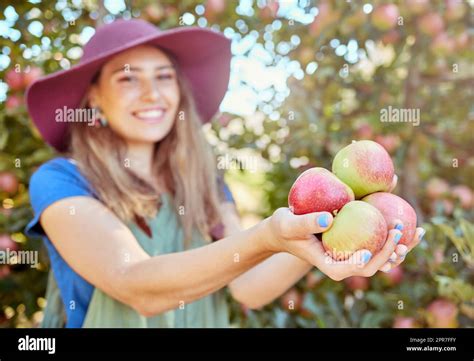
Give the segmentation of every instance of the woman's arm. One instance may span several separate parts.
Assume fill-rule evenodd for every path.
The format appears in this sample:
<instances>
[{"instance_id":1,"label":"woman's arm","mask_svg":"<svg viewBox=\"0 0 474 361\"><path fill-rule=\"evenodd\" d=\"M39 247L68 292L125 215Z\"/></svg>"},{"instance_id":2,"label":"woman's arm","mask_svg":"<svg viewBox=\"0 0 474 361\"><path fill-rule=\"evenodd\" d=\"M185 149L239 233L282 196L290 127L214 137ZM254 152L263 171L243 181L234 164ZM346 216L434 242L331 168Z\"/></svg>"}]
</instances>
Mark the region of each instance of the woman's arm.
<instances>
[{"instance_id":1,"label":"woman's arm","mask_svg":"<svg viewBox=\"0 0 474 361\"><path fill-rule=\"evenodd\" d=\"M256 265L276 252L286 251L294 252L309 261L316 260L318 250L312 247L313 239L311 234L321 232L322 228L317 225L317 217L322 215L315 213L303 216L292 216L289 220L283 217L273 220L268 218L250 229L232 235L212 244L200 248L182 252L151 257L143 250L129 229L109 210L101 202L89 197L72 197L55 202L43 211L40 222L44 230L61 255L72 268L89 282L114 298L129 305L142 314L149 316L173 309L212 293L228 284L238 276ZM330 214L323 213L332 220Z\"/></svg>"},{"instance_id":2,"label":"woman's arm","mask_svg":"<svg viewBox=\"0 0 474 361\"><path fill-rule=\"evenodd\" d=\"M308 262L288 253L279 253L270 256L260 263L236 278L229 284L229 288L234 299L252 309L259 308L271 302L282 294L299 280L313 268L313 265ZM237 212L234 204L230 202L222 203L221 209L222 219L225 231L225 236L229 236L242 230Z\"/></svg>"}]
</instances>

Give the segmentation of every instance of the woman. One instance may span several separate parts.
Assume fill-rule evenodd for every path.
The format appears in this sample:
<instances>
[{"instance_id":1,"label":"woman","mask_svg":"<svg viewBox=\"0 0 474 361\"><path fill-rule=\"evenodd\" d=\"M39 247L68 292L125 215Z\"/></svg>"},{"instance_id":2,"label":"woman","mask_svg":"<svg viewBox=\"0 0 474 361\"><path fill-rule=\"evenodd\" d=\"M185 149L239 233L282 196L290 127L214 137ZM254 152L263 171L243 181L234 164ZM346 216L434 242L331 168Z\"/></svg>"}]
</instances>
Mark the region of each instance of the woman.
<instances>
[{"instance_id":1,"label":"woman","mask_svg":"<svg viewBox=\"0 0 474 361\"><path fill-rule=\"evenodd\" d=\"M419 242L421 228L409 248L397 244L402 224L391 230L384 248L374 257L366 250L360 250L344 263L334 262L327 256L315 235L331 227L332 215L326 212L297 216L284 207L250 229L241 230L231 195L220 176L216 174L213 158L200 130L200 122L209 120L217 110L227 88L230 59L230 43L223 36L210 30L188 27L162 32L142 20L120 20L100 28L84 48L84 54L77 66L39 80L28 89L27 100L29 112L45 140L64 155L42 165L31 178L29 195L36 215L27 228L28 233L42 235L51 259L52 272L48 288L48 306L45 313L45 326L62 326L61 309L68 327L227 327L229 323L223 288L228 285L233 298L251 308L258 308L277 298L315 266L331 278L338 281L353 275L371 276L381 268L385 270L401 262L406 253ZM69 109L93 111L96 116L94 126L79 120L77 113L73 123L57 116Z\"/></svg>"}]
</instances>

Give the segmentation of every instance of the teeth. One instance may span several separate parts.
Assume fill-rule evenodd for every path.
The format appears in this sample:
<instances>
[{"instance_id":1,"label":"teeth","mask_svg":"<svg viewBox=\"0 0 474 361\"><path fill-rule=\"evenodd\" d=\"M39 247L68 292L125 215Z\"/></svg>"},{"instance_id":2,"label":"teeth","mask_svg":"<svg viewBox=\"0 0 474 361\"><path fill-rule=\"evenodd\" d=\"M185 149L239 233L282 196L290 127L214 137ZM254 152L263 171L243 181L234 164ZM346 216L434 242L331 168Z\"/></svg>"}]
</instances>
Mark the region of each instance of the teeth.
<instances>
[{"instance_id":1,"label":"teeth","mask_svg":"<svg viewBox=\"0 0 474 361\"><path fill-rule=\"evenodd\" d=\"M159 117L165 112L162 110L150 110L148 111L140 111L136 113L137 116L145 118L154 118Z\"/></svg>"}]
</instances>

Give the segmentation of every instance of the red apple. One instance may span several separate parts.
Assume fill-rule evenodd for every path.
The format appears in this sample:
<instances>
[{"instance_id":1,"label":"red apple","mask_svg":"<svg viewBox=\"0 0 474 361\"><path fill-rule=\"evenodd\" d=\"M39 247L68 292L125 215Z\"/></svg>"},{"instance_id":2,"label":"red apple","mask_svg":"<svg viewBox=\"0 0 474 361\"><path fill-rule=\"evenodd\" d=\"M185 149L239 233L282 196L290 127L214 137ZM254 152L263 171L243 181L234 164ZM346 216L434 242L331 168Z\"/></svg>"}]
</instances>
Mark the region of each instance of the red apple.
<instances>
[{"instance_id":1,"label":"red apple","mask_svg":"<svg viewBox=\"0 0 474 361\"><path fill-rule=\"evenodd\" d=\"M161 4L157 3L155 4L151 4L147 5L144 10L145 12L148 16L151 21L157 22L161 20L165 15L165 11Z\"/></svg>"},{"instance_id":2,"label":"red apple","mask_svg":"<svg viewBox=\"0 0 474 361\"><path fill-rule=\"evenodd\" d=\"M332 171L339 179L350 187L354 192L356 199L360 199L366 195L376 192L389 190L391 186L394 175L394 165L389 155L383 146L373 141L366 140L355 141L338 152L334 158L332 165Z\"/></svg>"},{"instance_id":3,"label":"red apple","mask_svg":"<svg viewBox=\"0 0 474 361\"><path fill-rule=\"evenodd\" d=\"M233 118L233 117L226 113L221 113L217 118L218 121L221 126L226 127L230 122Z\"/></svg>"},{"instance_id":4,"label":"red apple","mask_svg":"<svg viewBox=\"0 0 474 361\"><path fill-rule=\"evenodd\" d=\"M23 104L23 100L21 96L13 94L13 95L8 96L7 100L6 101L5 106L8 111L12 111L15 110Z\"/></svg>"},{"instance_id":5,"label":"red apple","mask_svg":"<svg viewBox=\"0 0 474 361\"><path fill-rule=\"evenodd\" d=\"M397 285L401 283L403 279L404 275L403 267L400 265L396 267L387 272L381 272L381 276L384 280L388 286L392 287Z\"/></svg>"},{"instance_id":6,"label":"red apple","mask_svg":"<svg viewBox=\"0 0 474 361\"><path fill-rule=\"evenodd\" d=\"M6 73L5 78L6 82L10 89L15 91L18 90L22 90L24 85L23 80L23 73L19 72L18 73L15 69L11 69Z\"/></svg>"},{"instance_id":7,"label":"red apple","mask_svg":"<svg viewBox=\"0 0 474 361\"><path fill-rule=\"evenodd\" d=\"M375 141L380 144L391 154L393 154L400 144L400 139L398 135L390 134L386 135L380 135L376 136Z\"/></svg>"},{"instance_id":8,"label":"red apple","mask_svg":"<svg viewBox=\"0 0 474 361\"><path fill-rule=\"evenodd\" d=\"M434 36L440 33L444 28L444 23L442 17L438 13L433 12L426 14L419 19L418 24L420 30L427 35Z\"/></svg>"},{"instance_id":9,"label":"red apple","mask_svg":"<svg viewBox=\"0 0 474 361\"><path fill-rule=\"evenodd\" d=\"M384 31L394 28L397 25L397 21L399 16L399 11L397 6L393 4L385 4L379 6L373 11L371 19L374 26L378 29Z\"/></svg>"},{"instance_id":10,"label":"red apple","mask_svg":"<svg viewBox=\"0 0 474 361\"><path fill-rule=\"evenodd\" d=\"M445 0L446 7L445 18L451 21L457 20L463 17L466 12L466 7L462 0Z\"/></svg>"},{"instance_id":11,"label":"red apple","mask_svg":"<svg viewBox=\"0 0 474 361\"><path fill-rule=\"evenodd\" d=\"M279 1L277 0L267 0L266 4L260 11L260 18L266 21L270 21L276 18L278 10L279 10Z\"/></svg>"},{"instance_id":12,"label":"red apple","mask_svg":"<svg viewBox=\"0 0 474 361\"><path fill-rule=\"evenodd\" d=\"M402 237L398 243L408 245L413 240L416 230L417 217L415 211L409 203L400 197L391 193L381 192L377 193L374 193L367 196L362 199L363 201L368 203L377 208L382 214L389 228L395 227L396 220L400 220L403 224Z\"/></svg>"},{"instance_id":13,"label":"red apple","mask_svg":"<svg viewBox=\"0 0 474 361\"><path fill-rule=\"evenodd\" d=\"M346 204L338 213L334 219L332 226L322 234L322 241L324 249L328 252L332 258L339 261L348 259L355 252L362 249L367 249L374 255L379 252L386 240L388 231L386 222L382 214L374 207L366 202L358 201L353 201Z\"/></svg>"},{"instance_id":14,"label":"red apple","mask_svg":"<svg viewBox=\"0 0 474 361\"><path fill-rule=\"evenodd\" d=\"M322 281L323 277L320 273L317 273L312 271L308 273L306 277L306 287L309 289L311 289L318 285L321 281Z\"/></svg>"},{"instance_id":15,"label":"red apple","mask_svg":"<svg viewBox=\"0 0 474 361\"><path fill-rule=\"evenodd\" d=\"M314 60L314 57L315 53L313 48L308 46L305 46L300 50L298 58L303 65L307 65L310 62Z\"/></svg>"},{"instance_id":16,"label":"red apple","mask_svg":"<svg viewBox=\"0 0 474 361\"><path fill-rule=\"evenodd\" d=\"M373 130L370 124L361 124L356 130L356 135L359 140L368 140L372 139L373 135Z\"/></svg>"},{"instance_id":17,"label":"red apple","mask_svg":"<svg viewBox=\"0 0 474 361\"><path fill-rule=\"evenodd\" d=\"M301 308L303 301L303 296L296 288L292 288L281 297L281 306L282 308L291 312L297 311Z\"/></svg>"},{"instance_id":18,"label":"red apple","mask_svg":"<svg viewBox=\"0 0 474 361\"><path fill-rule=\"evenodd\" d=\"M43 75L43 73L42 69L38 67L33 66L31 66L28 72L24 72L23 79L25 89L26 88Z\"/></svg>"},{"instance_id":19,"label":"red apple","mask_svg":"<svg viewBox=\"0 0 474 361\"><path fill-rule=\"evenodd\" d=\"M17 249L18 251L18 245L10 236L5 234L1 234L0 237L0 250L4 250L8 249L16 251Z\"/></svg>"},{"instance_id":20,"label":"red apple","mask_svg":"<svg viewBox=\"0 0 474 361\"><path fill-rule=\"evenodd\" d=\"M318 6L319 13L317 15L314 20L309 26L309 30L310 34L314 36L318 36L324 29L338 21L340 17L340 12L332 8L331 2L326 1L322 1Z\"/></svg>"},{"instance_id":21,"label":"red apple","mask_svg":"<svg viewBox=\"0 0 474 361\"><path fill-rule=\"evenodd\" d=\"M451 191L452 196L460 202L462 208L466 209L470 209L473 205L474 201L474 198L473 193L470 188L464 185L457 185L452 188Z\"/></svg>"},{"instance_id":22,"label":"red apple","mask_svg":"<svg viewBox=\"0 0 474 361\"><path fill-rule=\"evenodd\" d=\"M410 12L416 15L416 14L420 14L426 11L429 7L429 0L405 0L406 7L407 7Z\"/></svg>"},{"instance_id":23,"label":"red apple","mask_svg":"<svg viewBox=\"0 0 474 361\"><path fill-rule=\"evenodd\" d=\"M205 16L210 20L214 20L217 15L221 13L225 10L226 4L225 0L207 0L205 7Z\"/></svg>"},{"instance_id":24,"label":"red apple","mask_svg":"<svg viewBox=\"0 0 474 361\"><path fill-rule=\"evenodd\" d=\"M454 39L448 36L445 32L441 32L435 37L431 45L431 50L436 54L442 56L448 55L448 54L452 53L456 46L456 43Z\"/></svg>"},{"instance_id":25,"label":"red apple","mask_svg":"<svg viewBox=\"0 0 474 361\"><path fill-rule=\"evenodd\" d=\"M359 276L352 276L345 279L344 280L344 281L348 288L353 291L357 290L361 290L366 291L369 287L369 279L365 277Z\"/></svg>"},{"instance_id":26,"label":"red apple","mask_svg":"<svg viewBox=\"0 0 474 361\"><path fill-rule=\"evenodd\" d=\"M431 178L426 185L426 193L429 198L434 199L438 199L448 194L449 192L449 185L445 180L438 178Z\"/></svg>"},{"instance_id":27,"label":"red apple","mask_svg":"<svg viewBox=\"0 0 474 361\"><path fill-rule=\"evenodd\" d=\"M395 328L420 328L420 324L412 317L410 317L396 316L392 327Z\"/></svg>"},{"instance_id":28,"label":"red apple","mask_svg":"<svg viewBox=\"0 0 474 361\"><path fill-rule=\"evenodd\" d=\"M0 280L5 278L8 277L11 272L9 265L0 265Z\"/></svg>"},{"instance_id":29,"label":"red apple","mask_svg":"<svg viewBox=\"0 0 474 361\"><path fill-rule=\"evenodd\" d=\"M399 31L395 29L393 29L385 33L381 38L381 40L384 45L394 44L398 42L399 41L401 37Z\"/></svg>"},{"instance_id":30,"label":"red apple","mask_svg":"<svg viewBox=\"0 0 474 361\"><path fill-rule=\"evenodd\" d=\"M9 193L16 193L18 189L18 181L16 177L13 173L7 172L0 172L0 191L6 192Z\"/></svg>"},{"instance_id":31,"label":"red apple","mask_svg":"<svg viewBox=\"0 0 474 361\"><path fill-rule=\"evenodd\" d=\"M458 319L457 321L458 311L457 306L452 302L448 300L442 299L438 299L434 301L427 307L426 318L427 323L430 328L458 328Z\"/></svg>"},{"instance_id":32,"label":"red apple","mask_svg":"<svg viewBox=\"0 0 474 361\"><path fill-rule=\"evenodd\" d=\"M455 44L456 50L464 50L468 48L469 44L469 35L467 31L463 31L455 37Z\"/></svg>"},{"instance_id":33,"label":"red apple","mask_svg":"<svg viewBox=\"0 0 474 361\"><path fill-rule=\"evenodd\" d=\"M342 182L333 174L324 168L314 167L303 172L296 180L292 186L289 193L288 200L289 207L294 213L298 215L310 213L326 211L332 213L339 210L347 203L355 199L352 191L347 185Z\"/></svg>"}]
</instances>

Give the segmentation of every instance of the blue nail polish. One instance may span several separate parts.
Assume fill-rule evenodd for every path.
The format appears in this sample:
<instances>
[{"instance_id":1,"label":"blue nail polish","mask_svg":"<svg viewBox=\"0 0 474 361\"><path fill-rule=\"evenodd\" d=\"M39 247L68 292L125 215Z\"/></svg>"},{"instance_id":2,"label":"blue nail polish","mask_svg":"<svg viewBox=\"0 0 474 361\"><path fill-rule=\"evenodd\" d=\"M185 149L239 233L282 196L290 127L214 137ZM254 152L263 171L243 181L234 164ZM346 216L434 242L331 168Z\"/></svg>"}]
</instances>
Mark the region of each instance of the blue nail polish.
<instances>
[{"instance_id":1,"label":"blue nail polish","mask_svg":"<svg viewBox=\"0 0 474 361\"><path fill-rule=\"evenodd\" d=\"M419 240L421 241L423 238L426 232L426 230L422 229L424 230L420 233Z\"/></svg>"},{"instance_id":2,"label":"blue nail polish","mask_svg":"<svg viewBox=\"0 0 474 361\"><path fill-rule=\"evenodd\" d=\"M363 254L362 258L362 262L365 264L369 262L372 256L373 255L369 252L367 252Z\"/></svg>"},{"instance_id":3,"label":"blue nail polish","mask_svg":"<svg viewBox=\"0 0 474 361\"><path fill-rule=\"evenodd\" d=\"M327 227L329 223L329 218L327 214L323 214L318 218L318 222L319 226L323 227Z\"/></svg>"},{"instance_id":4,"label":"blue nail polish","mask_svg":"<svg viewBox=\"0 0 474 361\"><path fill-rule=\"evenodd\" d=\"M397 224L395 227L395 229L400 231L403 230L403 225L401 224Z\"/></svg>"},{"instance_id":5,"label":"blue nail polish","mask_svg":"<svg viewBox=\"0 0 474 361\"><path fill-rule=\"evenodd\" d=\"M397 233L394 238L395 245L396 243L397 245L400 240L402 236L402 235L401 233Z\"/></svg>"}]
</instances>

